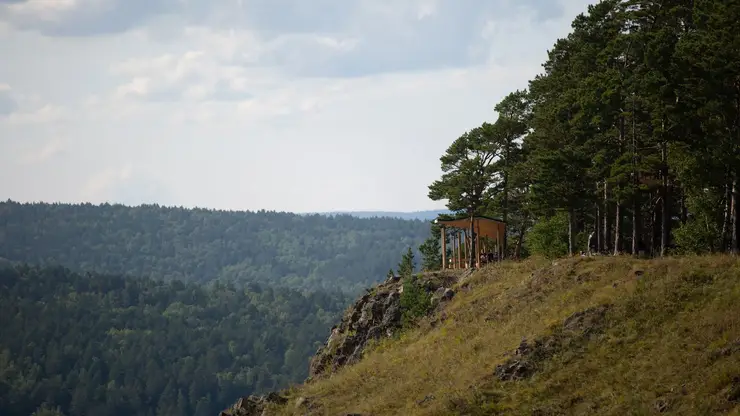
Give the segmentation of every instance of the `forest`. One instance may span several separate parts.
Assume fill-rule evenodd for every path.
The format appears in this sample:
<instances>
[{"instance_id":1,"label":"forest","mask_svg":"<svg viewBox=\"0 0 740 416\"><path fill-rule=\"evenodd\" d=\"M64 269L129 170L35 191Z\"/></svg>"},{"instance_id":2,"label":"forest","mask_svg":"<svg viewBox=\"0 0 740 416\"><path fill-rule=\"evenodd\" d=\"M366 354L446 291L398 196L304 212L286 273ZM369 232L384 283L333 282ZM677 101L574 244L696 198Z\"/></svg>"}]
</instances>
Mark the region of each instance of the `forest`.
<instances>
[{"instance_id":1,"label":"forest","mask_svg":"<svg viewBox=\"0 0 740 416\"><path fill-rule=\"evenodd\" d=\"M356 293L383 278L389 267L393 266L408 247L417 247L429 234L428 222L386 218L358 218L348 215L302 215L267 211L247 212L189 209L148 205L133 207L117 205L22 203L7 201L0 204L0 257L12 261L43 265L61 265L75 270L204 283L215 281L248 283L253 282L304 290L339 290L349 293Z\"/></svg>"},{"instance_id":2,"label":"forest","mask_svg":"<svg viewBox=\"0 0 740 416\"><path fill-rule=\"evenodd\" d=\"M740 245L740 0L603 0L575 18L570 35L556 41L544 63L542 73L530 81L527 89L512 91L495 106L496 119L469 130L455 140L440 159L443 175L428 187L431 200L447 200L449 209L463 216L487 214L507 221L506 254L519 259L529 253L555 257L582 252L644 256L696 253L739 253ZM430 268L438 263L439 246L434 235L423 245L425 262Z\"/></svg>"},{"instance_id":3,"label":"forest","mask_svg":"<svg viewBox=\"0 0 740 416\"><path fill-rule=\"evenodd\" d=\"M328 330L351 299L340 293L318 293L304 294L288 289L276 289L256 283L248 283L246 289L236 289L234 285L217 283L210 287L177 281L164 282L148 279L72 272L65 267L0 267L0 414L5 415L85 415L183 415L213 416L243 394L268 391L302 381L307 375L309 358L325 339Z\"/></svg>"},{"instance_id":4,"label":"forest","mask_svg":"<svg viewBox=\"0 0 740 416\"><path fill-rule=\"evenodd\" d=\"M150 205L131 207L116 205L22 203L0 202L0 256L15 264L0 273L0 414L45 415L119 414L162 415L214 414L242 395L282 387L305 376L306 362L353 296L383 277L409 247L419 247L422 268L430 270L440 267L440 230L426 222L396 219L188 209ZM501 218L507 223L506 254L513 259L538 254L551 258L587 252L644 256L740 252L740 0L603 0L575 18L570 35L554 42L540 73L523 89L512 91L491 109L498 117L462 133L440 157L442 176L429 185L429 199L446 202L449 210L460 216L487 215Z\"/></svg>"}]
</instances>

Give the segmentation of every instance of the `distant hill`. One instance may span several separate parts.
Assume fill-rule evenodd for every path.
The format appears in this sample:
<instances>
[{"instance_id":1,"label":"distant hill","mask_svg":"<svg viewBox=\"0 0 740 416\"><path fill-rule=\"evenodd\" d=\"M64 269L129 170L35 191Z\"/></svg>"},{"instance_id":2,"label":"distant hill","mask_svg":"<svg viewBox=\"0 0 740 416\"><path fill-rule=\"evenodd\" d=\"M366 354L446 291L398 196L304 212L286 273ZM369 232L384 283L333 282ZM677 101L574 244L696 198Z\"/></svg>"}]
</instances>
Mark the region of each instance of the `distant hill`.
<instances>
[{"instance_id":1,"label":"distant hill","mask_svg":"<svg viewBox=\"0 0 740 416\"><path fill-rule=\"evenodd\" d=\"M222 280L241 282L257 282L300 289L356 292L384 278L389 269L396 266L407 247L417 248L429 235L429 223L395 218L360 218L349 215L303 215L265 211L247 212L176 208L147 205L132 207L117 205L22 203L9 201L0 204L0 256L12 261L65 266L77 270L199 282Z\"/></svg>"},{"instance_id":2,"label":"distant hill","mask_svg":"<svg viewBox=\"0 0 740 416\"><path fill-rule=\"evenodd\" d=\"M322 215L348 215L360 218L393 218L409 220L415 220L430 221L436 218L441 214L449 214L452 212L448 210L427 210L425 211L402 212L388 211L343 211L318 213Z\"/></svg>"}]
</instances>

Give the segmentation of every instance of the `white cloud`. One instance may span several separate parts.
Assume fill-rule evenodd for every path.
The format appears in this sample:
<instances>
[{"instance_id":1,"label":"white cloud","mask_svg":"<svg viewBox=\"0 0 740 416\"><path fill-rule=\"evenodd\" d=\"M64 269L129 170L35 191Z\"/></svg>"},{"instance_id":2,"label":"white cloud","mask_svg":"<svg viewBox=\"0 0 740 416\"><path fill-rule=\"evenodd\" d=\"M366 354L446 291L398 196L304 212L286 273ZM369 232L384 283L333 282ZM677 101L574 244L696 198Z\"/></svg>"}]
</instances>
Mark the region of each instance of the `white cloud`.
<instances>
[{"instance_id":1,"label":"white cloud","mask_svg":"<svg viewBox=\"0 0 740 416\"><path fill-rule=\"evenodd\" d=\"M316 211L355 209L424 209L440 205L428 200L426 186L440 175L438 159L449 143L466 130L494 118L493 107L507 92L527 86L527 80L535 75L556 37L565 35L575 14L586 8L583 0L537 3L533 0L513 2L422 0L405 2L378 0L300 2L293 0L227 2L188 1L188 11L179 0L129 0L125 14L119 0L101 0L94 4L66 0L48 10L30 1L0 7L0 26L4 24L9 35L0 37L0 47L12 57L0 69L0 176L22 178L0 183L0 196L23 200L154 202L223 208Z\"/></svg>"},{"instance_id":2,"label":"white cloud","mask_svg":"<svg viewBox=\"0 0 740 416\"><path fill-rule=\"evenodd\" d=\"M110 196L109 193L112 188L130 179L133 173L133 169L130 163L117 168L110 167L94 174L88 178L81 191L81 196L86 200L100 202L107 200Z\"/></svg>"},{"instance_id":3,"label":"white cloud","mask_svg":"<svg viewBox=\"0 0 740 416\"><path fill-rule=\"evenodd\" d=\"M56 122L62 120L66 114L65 108L51 104L47 104L40 107L24 111L15 111L10 113L3 121L8 124L24 125L33 124L43 124Z\"/></svg>"},{"instance_id":4,"label":"white cloud","mask_svg":"<svg viewBox=\"0 0 740 416\"><path fill-rule=\"evenodd\" d=\"M24 162L30 164L44 163L64 150L64 145L62 141L58 138L53 138L38 149L35 150L24 158Z\"/></svg>"}]
</instances>

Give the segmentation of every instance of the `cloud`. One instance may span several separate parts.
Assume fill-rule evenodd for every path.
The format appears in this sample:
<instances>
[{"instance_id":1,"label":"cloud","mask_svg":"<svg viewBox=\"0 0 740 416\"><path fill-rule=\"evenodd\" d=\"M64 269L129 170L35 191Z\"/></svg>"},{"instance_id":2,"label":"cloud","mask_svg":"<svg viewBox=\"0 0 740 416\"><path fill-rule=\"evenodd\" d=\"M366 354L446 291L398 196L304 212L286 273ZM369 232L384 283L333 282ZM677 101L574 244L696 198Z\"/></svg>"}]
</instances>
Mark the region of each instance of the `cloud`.
<instances>
[{"instance_id":1,"label":"cloud","mask_svg":"<svg viewBox=\"0 0 740 416\"><path fill-rule=\"evenodd\" d=\"M81 190L81 195L85 200L98 201L106 201L110 196L110 192L114 187L119 186L127 181L131 178L133 171L132 164L126 164L118 168L109 167L90 176L84 184Z\"/></svg>"},{"instance_id":2,"label":"cloud","mask_svg":"<svg viewBox=\"0 0 740 416\"><path fill-rule=\"evenodd\" d=\"M17 109L18 106L17 103L11 94L11 89L9 85L5 84L0 84L0 117L6 116L10 114Z\"/></svg>"},{"instance_id":3,"label":"cloud","mask_svg":"<svg viewBox=\"0 0 740 416\"><path fill-rule=\"evenodd\" d=\"M386 0L318 0L310 2L299 0L228 0L216 2L205 0L28 0L4 6L0 15L15 26L55 36L92 36L130 30L168 18L181 22L180 27L201 28L215 32L228 28L249 32L253 43L264 44L264 49L258 51L261 65L284 67L297 76L361 76L380 72L455 67L483 63L487 57L472 52L486 41L480 35L491 17L503 20L523 16L542 22L560 17L565 9L559 1L527 0L514 1L468 0L464 6L453 0L411 0L402 2ZM247 62L253 62L254 50L243 54ZM234 45L232 38L226 45Z\"/></svg>"},{"instance_id":4,"label":"cloud","mask_svg":"<svg viewBox=\"0 0 740 416\"><path fill-rule=\"evenodd\" d=\"M0 16L10 22L16 27L29 30L36 30L47 35L58 36L85 36L116 33L132 29L144 23L150 18L158 15L176 11L178 6L179 0L28 0L22 1L14 0L9 2L5 0L4 5L0 1Z\"/></svg>"},{"instance_id":5,"label":"cloud","mask_svg":"<svg viewBox=\"0 0 740 416\"><path fill-rule=\"evenodd\" d=\"M33 164L44 163L63 152L65 147L63 142L58 137L50 140L37 149L27 155L24 159L24 163Z\"/></svg>"},{"instance_id":6,"label":"cloud","mask_svg":"<svg viewBox=\"0 0 740 416\"><path fill-rule=\"evenodd\" d=\"M556 38L567 33L572 16L584 10L587 0L533 1L372 0L300 2L296 0L226 0L218 2L187 0L128 1L126 14L110 16L122 3L117 0L61 0L49 8L49 1L0 2L0 48L8 58L0 67L0 82L13 86L0 88L0 147L0 176L16 179L0 182L0 193L12 199L141 203L151 202L220 208L322 211L355 209L414 210L440 207L426 197L426 186L439 176L439 155L464 131L495 118L493 107L506 93L528 85Z\"/></svg>"}]
</instances>

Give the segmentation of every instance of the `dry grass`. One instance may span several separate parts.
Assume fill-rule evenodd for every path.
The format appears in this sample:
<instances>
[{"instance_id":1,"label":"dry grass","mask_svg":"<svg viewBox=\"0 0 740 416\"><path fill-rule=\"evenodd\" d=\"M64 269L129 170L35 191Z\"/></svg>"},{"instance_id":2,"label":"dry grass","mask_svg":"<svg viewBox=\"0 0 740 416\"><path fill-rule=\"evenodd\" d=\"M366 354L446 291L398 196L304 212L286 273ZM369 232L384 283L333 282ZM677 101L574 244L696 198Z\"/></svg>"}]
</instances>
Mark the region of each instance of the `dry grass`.
<instances>
[{"instance_id":1,"label":"dry grass","mask_svg":"<svg viewBox=\"0 0 740 416\"><path fill-rule=\"evenodd\" d=\"M576 258L551 262L539 259L491 266L470 277L468 290L461 290L445 311L447 318L436 326L423 321L419 329L403 334L400 339L385 342L374 348L360 363L342 370L329 379L294 389L293 397L305 396L315 405L312 415L333 415L355 412L365 415L537 414L541 415L568 414L629 415L653 414L661 408L670 414L694 415L725 414L740 415L740 259L715 256L640 260L628 258ZM531 339L548 334L571 313L605 303L614 305L607 314L606 332L577 348L551 357L530 380L501 382L492 377L495 367L506 360L506 354L515 349L523 337ZM305 414L305 409L296 409L293 401L278 413L284 415ZM738 389L738 401L733 401L733 389ZM418 404L426 397L434 397Z\"/></svg>"}]
</instances>

